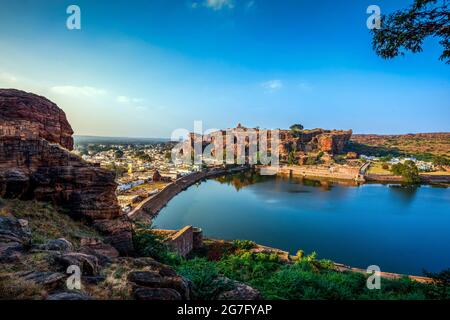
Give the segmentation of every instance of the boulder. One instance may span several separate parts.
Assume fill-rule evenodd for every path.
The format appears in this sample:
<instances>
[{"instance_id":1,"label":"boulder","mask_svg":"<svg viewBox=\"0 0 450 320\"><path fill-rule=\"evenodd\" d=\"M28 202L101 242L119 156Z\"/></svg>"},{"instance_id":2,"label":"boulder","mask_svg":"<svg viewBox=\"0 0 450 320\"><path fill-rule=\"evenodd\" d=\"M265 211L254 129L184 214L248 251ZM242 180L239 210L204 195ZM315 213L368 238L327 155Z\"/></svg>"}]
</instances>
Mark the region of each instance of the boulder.
<instances>
[{"instance_id":1,"label":"boulder","mask_svg":"<svg viewBox=\"0 0 450 320\"><path fill-rule=\"evenodd\" d=\"M0 243L14 243L24 245L29 245L31 240L31 231L28 226L28 221L21 219L17 219L13 217L0 217Z\"/></svg>"},{"instance_id":2,"label":"boulder","mask_svg":"<svg viewBox=\"0 0 450 320\"><path fill-rule=\"evenodd\" d=\"M88 284L96 285L106 280L106 278L102 276L84 276L83 278L82 276L82 281Z\"/></svg>"},{"instance_id":3,"label":"boulder","mask_svg":"<svg viewBox=\"0 0 450 320\"><path fill-rule=\"evenodd\" d=\"M85 254L94 256L98 258L100 265L104 265L111 262L112 260L113 259L118 257L119 253L115 247L111 246L111 245L100 242L99 243L87 245L82 246L78 251Z\"/></svg>"},{"instance_id":4,"label":"boulder","mask_svg":"<svg viewBox=\"0 0 450 320\"><path fill-rule=\"evenodd\" d=\"M93 225L97 230L106 235L104 242L110 244L117 249L120 254L124 256L132 256L135 254L134 247L132 239L132 225L125 215L121 217L113 220L102 219L93 221Z\"/></svg>"},{"instance_id":5,"label":"boulder","mask_svg":"<svg viewBox=\"0 0 450 320\"><path fill-rule=\"evenodd\" d=\"M11 263L15 262L20 261L23 255L24 249L25 248L21 245L13 244L1 244L0 242L0 263Z\"/></svg>"},{"instance_id":6,"label":"boulder","mask_svg":"<svg viewBox=\"0 0 450 320\"><path fill-rule=\"evenodd\" d=\"M26 220L18 219L11 217L0 217L0 262L3 263L19 261L22 256L22 253L30 246L31 242L31 231L28 227L28 224Z\"/></svg>"},{"instance_id":7,"label":"boulder","mask_svg":"<svg viewBox=\"0 0 450 320\"><path fill-rule=\"evenodd\" d=\"M55 257L55 262L59 264L63 268L64 272L70 265L75 265L79 267L83 275L92 276L96 275L99 270L99 264L98 260L95 256L77 252L69 252L71 253L66 253Z\"/></svg>"},{"instance_id":8,"label":"boulder","mask_svg":"<svg viewBox=\"0 0 450 320\"><path fill-rule=\"evenodd\" d=\"M139 258L119 258L118 261L128 263L135 269L144 269L153 271L157 273L163 277L173 277L178 275L172 268L157 261L152 258L148 257L141 257Z\"/></svg>"},{"instance_id":9,"label":"boulder","mask_svg":"<svg viewBox=\"0 0 450 320\"><path fill-rule=\"evenodd\" d=\"M136 284L141 286L152 287L159 287L163 281L163 277L159 275L159 273L152 271L154 272L142 272L137 271L129 273L128 277L128 281L134 282Z\"/></svg>"},{"instance_id":10,"label":"boulder","mask_svg":"<svg viewBox=\"0 0 450 320\"><path fill-rule=\"evenodd\" d=\"M223 292L218 295L218 300L261 300L262 297L259 291L243 283L231 280L227 278L221 278L227 283L231 283L234 288L230 290Z\"/></svg>"},{"instance_id":11,"label":"boulder","mask_svg":"<svg viewBox=\"0 0 450 320\"><path fill-rule=\"evenodd\" d=\"M177 291L182 299L186 300L190 299L190 292L191 286L189 281L180 276L166 277L161 276L159 273L154 271L150 272L147 271L143 272L135 271L128 274L128 280L133 283L140 287L153 288L167 288L172 289Z\"/></svg>"},{"instance_id":12,"label":"boulder","mask_svg":"<svg viewBox=\"0 0 450 320\"><path fill-rule=\"evenodd\" d=\"M39 246L39 249L43 250L54 251L66 252L71 251L73 250L73 246L72 243L67 240L63 238L58 238L60 239L56 239L50 240L44 244Z\"/></svg>"},{"instance_id":13,"label":"boulder","mask_svg":"<svg viewBox=\"0 0 450 320\"><path fill-rule=\"evenodd\" d=\"M33 282L34 283L40 285L44 287L48 290L54 289L63 284L66 277L66 275L62 273L52 272L37 272L32 271L28 272L19 273L18 276L24 280Z\"/></svg>"}]
</instances>

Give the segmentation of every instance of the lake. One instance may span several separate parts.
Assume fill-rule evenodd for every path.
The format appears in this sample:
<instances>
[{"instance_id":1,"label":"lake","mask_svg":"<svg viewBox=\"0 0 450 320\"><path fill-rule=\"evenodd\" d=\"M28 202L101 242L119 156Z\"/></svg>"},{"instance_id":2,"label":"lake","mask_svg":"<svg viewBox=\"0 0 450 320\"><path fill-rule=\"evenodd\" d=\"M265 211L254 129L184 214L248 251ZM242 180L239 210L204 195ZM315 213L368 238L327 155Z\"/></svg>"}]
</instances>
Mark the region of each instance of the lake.
<instances>
[{"instance_id":1,"label":"lake","mask_svg":"<svg viewBox=\"0 0 450 320\"><path fill-rule=\"evenodd\" d=\"M319 258L324 258L356 267L366 268L370 265L378 265L382 271L421 275L424 268L434 272L450 268L450 189L430 186L407 187L379 184L343 185L332 182L261 176L253 173L244 173L211 180L192 186L171 200L154 221L156 228L176 229L189 225L202 228L206 237L225 239L249 239L261 244L285 250L295 254L299 248L308 253L316 251Z\"/></svg>"}]
</instances>

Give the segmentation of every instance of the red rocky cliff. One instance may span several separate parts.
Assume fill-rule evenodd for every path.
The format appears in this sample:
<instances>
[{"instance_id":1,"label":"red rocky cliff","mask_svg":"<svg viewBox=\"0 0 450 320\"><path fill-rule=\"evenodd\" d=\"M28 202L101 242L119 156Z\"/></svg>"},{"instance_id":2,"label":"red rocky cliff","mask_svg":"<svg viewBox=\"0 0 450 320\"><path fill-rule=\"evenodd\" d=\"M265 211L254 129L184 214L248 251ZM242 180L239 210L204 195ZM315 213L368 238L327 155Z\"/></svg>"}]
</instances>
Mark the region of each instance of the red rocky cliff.
<instances>
[{"instance_id":1,"label":"red rocky cliff","mask_svg":"<svg viewBox=\"0 0 450 320\"><path fill-rule=\"evenodd\" d=\"M91 165L69 151L73 148L73 131L63 111L53 103L42 97L21 91L8 89L0 89L0 196L7 198L33 199L50 202L65 209L71 216L88 220L109 236L110 242L116 245L118 250L126 254L132 252L131 235L129 225L121 214L115 193L116 185L113 172Z\"/></svg>"},{"instance_id":2,"label":"red rocky cliff","mask_svg":"<svg viewBox=\"0 0 450 320\"><path fill-rule=\"evenodd\" d=\"M73 150L73 131L67 120L64 112L55 104L43 97L17 90L11 89L0 89L0 118L1 124L7 123L26 126L30 123L34 125L35 133L40 137L50 142L58 144L69 150Z\"/></svg>"}]
</instances>

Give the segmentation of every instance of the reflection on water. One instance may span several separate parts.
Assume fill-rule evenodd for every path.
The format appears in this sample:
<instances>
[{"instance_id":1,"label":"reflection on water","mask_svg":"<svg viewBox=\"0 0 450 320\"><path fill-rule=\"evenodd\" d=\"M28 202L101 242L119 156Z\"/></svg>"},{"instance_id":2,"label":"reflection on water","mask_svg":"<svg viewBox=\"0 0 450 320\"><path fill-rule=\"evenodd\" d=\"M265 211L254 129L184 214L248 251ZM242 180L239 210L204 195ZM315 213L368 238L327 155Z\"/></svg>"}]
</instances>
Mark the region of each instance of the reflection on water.
<instances>
[{"instance_id":1,"label":"reflection on water","mask_svg":"<svg viewBox=\"0 0 450 320\"><path fill-rule=\"evenodd\" d=\"M373 264L380 266L381 270L404 273L421 274L423 267L434 272L450 267L450 189L426 186L407 187L377 184L350 184L339 181L314 180L289 177L261 176L252 171L239 174L221 177L193 186L173 199L161 212L154 222L158 227L170 229L180 228L186 225L202 227L206 236L227 239L250 239L259 243L283 249L294 253L299 249L309 252L316 251L320 257L363 268Z\"/></svg>"},{"instance_id":2,"label":"reflection on water","mask_svg":"<svg viewBox=\"0 0 450 320\"><path fill-rule=\"evenodd\" d=\"M413 201L420 186L418 185L389 185L389 187L398 198L400 200L404 202L405 203L409 203Z\"/></svg>"}]
</instances>

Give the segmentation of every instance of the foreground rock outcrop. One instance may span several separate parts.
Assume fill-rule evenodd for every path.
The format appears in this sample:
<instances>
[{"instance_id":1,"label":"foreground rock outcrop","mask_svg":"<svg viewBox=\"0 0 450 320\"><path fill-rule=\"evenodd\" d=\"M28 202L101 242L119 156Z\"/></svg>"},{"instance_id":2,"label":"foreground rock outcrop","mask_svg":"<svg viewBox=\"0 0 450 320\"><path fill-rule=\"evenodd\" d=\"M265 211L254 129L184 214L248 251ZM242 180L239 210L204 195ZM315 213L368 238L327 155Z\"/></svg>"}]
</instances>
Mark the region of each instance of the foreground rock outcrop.
<instances>
[{"instance_id":1,"label":"foreground rock outcrop","mask_svg":"<svg viewBox=\"0 0 450 320\"><path fill-rule=\"evenodd\" d=\"M9 89L0 89L0 197L7 198L18 198L24 200L34 199L51 203L66 210L68 214L75 218L83 218L99 226L102 232L110 236L109 242L117 247L122 254L132 254L131 226L122 215L115 194L116 185L113 172L89 164L70 152L73 147L72 129L66 118L65 113L55 104L43 97L17 90Z\"/></svg>"},{"instance_id":2,"label":"foreground rock outcrop","mask_svg":"<svg viewBox=\"0 0 450 320\"><path fill-rule=\"evenodd\" d=\"M27 138L27 134L41 138L52 143L56 143L69 150L73 150L73 131L68 121L64 112L55 104L43 97L13 89L0 89L0 132L2 132L2 136L19 136Z\"/></svg>"}]
</instances>

